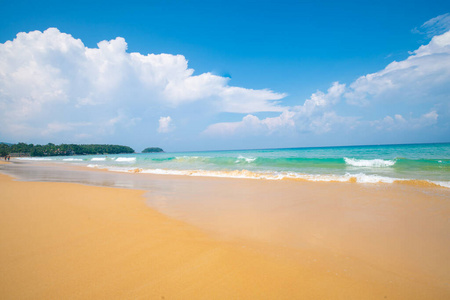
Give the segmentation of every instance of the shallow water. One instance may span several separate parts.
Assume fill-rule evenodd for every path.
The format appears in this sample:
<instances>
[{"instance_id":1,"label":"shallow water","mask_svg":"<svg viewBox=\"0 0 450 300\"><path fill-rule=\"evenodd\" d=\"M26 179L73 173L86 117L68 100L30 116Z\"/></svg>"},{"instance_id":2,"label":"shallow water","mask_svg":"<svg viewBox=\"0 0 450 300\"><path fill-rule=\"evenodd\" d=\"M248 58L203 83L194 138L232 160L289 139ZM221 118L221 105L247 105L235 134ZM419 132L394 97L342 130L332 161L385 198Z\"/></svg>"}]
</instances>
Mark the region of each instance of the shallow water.
<instances>
[{"instance_id":1,"label":"shallow water","mask_svg":"<svg viewBox=\"0 0 450 300\"><path fill-rule=\"evenodd\" d=\"M244 178L276 180L285 179L298 179L312 181L348 181L364 183L391 183L404 180L416 180L429 182L446 187L450 187L450 144L425 144L335 147L313 148L246 150L173 153L159 153L116 155L100 155L61 157L29 158L22 158L26 160L47 161L105 169L117 172L137 172L141 173L217 177Z\"/></svg>"}]
</instances>

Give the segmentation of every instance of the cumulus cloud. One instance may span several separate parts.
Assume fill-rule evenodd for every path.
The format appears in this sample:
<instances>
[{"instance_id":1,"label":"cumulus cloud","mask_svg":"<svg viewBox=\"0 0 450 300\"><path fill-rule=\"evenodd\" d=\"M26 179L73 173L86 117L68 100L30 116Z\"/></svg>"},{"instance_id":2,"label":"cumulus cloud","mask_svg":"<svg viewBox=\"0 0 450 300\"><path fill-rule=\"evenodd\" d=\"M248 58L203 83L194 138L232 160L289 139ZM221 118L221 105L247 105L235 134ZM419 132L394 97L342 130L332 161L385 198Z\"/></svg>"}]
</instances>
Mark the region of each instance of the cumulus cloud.
<instances>
[{"instance_id":1,"label":"cumulus cloud","mask_svg":"<svg viewBox=\"0 0 450 300\"><path fill-rule=\"evenodd\" d=\"M439 116L436 111L431 111L425 114L424 114L418 118L411 117L406 120L401 114L397 114L393 116L395 117L387 116L381 120L378 120L370 122L370 125L374 127L379 130L385 130L389 131L398 130L411 130L418 129L432 125L436 124Z\"/></svg>"},{"instance_id":2,"label":"cumulus cloud","mask_svg":"<svg viewBox=\"0 0 450 300\"><path fill-rule=\"evenodd\" d=\"M168 117L160 117L159 122L158 132L161 133L167 133L171 131L175 128L173 124L172 125L172 120L170 116L166 116Z\"/></svg>"},{"instance_id":3,"label":"cumulus cloud","mask_svg":"<svg viewBox=\"0 0 450 300\"><path fill-rule=\"evenodd\" d=\"M196 102L208 107L210 111L244 113L282 111L278 101L286 95L268 90L253 90L229 85L230 79L208 73L194 75L194 70L188 67L188 62L183 55L128 53L125 39L118 37L112 40L99 42L97 48L88 48L79 40L54 28L49 28L43 32L37 31L26 33L19 33L14 40L0 44L0 127L4 134L13 132L15 138L26 138L30 136L50 135L64 132L68 134L77 132L78 136L96 133L114 133L116 127L125 127L145 120L144 115L152 107L172 109ZM74 126L79 123L91 125Z\"/></svg>"},{"instance_id":4,"label":"cumulus cloud","mask_svg":"<svg viewBox=\"0 0 450 300\"><path fill-rule=\"evenodd\" d=\"M413 51L407 59L398 62L394 61L380 71L362 76L352 83L350 85L345 94L348 103L356 105L367 105L371 102L380 100L411 101L428 101L426 96L435 97L448 96L450 92L450 30L440 35L434 36L428 44L420 46L417 50Z\"/></svg>"},{"instance_id":5,"label":"cumulus cloud","mask_svg":"<svg viewBox=\"0 0 450 300\"><path fill-rule=\"evenodd\" d=\"M46 142L63 137L78 142L97 142L96 136L130 136L140 129L142 134L158 136L156 132L165 133L174 131L173 119L177 119L177 131L195 135L206 127L202 134L208 137L247 135L263 136L298 133L325 134L342 134L342 129L368 129L387 131L412 130L429 126L436 128L443 127L448 133L450 114L450 33L447 27L449 15L445 14L426 22L421 28L437 34L428 43L409 53L407 59L392 62L380 71L362 76L349 84L335 82L325 91L316 90L309 98L290 107L281 105L286 94L264 89L255 90L230 85L230 78L215 75L211 73L195 74L184 55L128 53L125 39L118 37L112 40L99 42L95 48L86 47L82 41L53 28L40 32L19 33L14 40L0 44L0 135L2 139L14 141L40 137ZM209 114L210 119L229 115L220 113L243 114L239 122L222 122L210 125L207 120L198 118L199 112ZM271 117L261 117L262 112L271 113Z\"/></svg>"},{"instance_id":6,"label":"cumulus cloud","mask_svg":"<svg viewBox=\"0 0 450 300\"><path fill-rule=\"evenodd\" d=\"M411 118L407 120L400 114L395 114L394 117L388 116L381 120L374 121L362 120L362 116L342 116L337 113L337 103L354 105L362 107L369 106L379 109L386 109L391 104L402 103L404 108L416 106L440 107L443 115L449 116L450 100L450 30L442 34L433 37L429 43L421 46L410 54L405 60L392 62L380 71L362 76L347 86L337 82L333 83L326 93L319 91L315 92L301 105L287 108L277 117L261 119L254 115L248 115L238 122L218 123L209 126L204 132L209 135L230 135L238 132L250 134L268 134L288 128L297 132L309 132L320 134L338 130L343 127L351 129L361 125L362 127L369 125L380 130L396 130L417 129L435 124L438 120L438 113L435 109L423 115L419 118ZM435 20L430 20L428 24L442 24L440 26L447 22L449 15L444 15ZM347 101L342 103L343 98Z\"/></svg>"},{"instance_id":7,"label":"cumulus cloud","mask_svg":"<svg viewBox=\"0 0 450 300\"><path fill-rule=\"evenodd\" d=\"M317 112L328 108L334 105L339 101L345 90L345 84L339 84L338 82L334 82L330 88L328 89L327 93L321 92L323 91L318 91L312 94L310 98L305 101L303 105L294 107L295 111L302 115L311 115Z\"/></svg>"},{"instance_id":8,"label":"cumulus cloud","mask_svg":"<svg viewBox=\"0 0 450 300\"><path fill-rule=\"evenodd\" d=\"M260 119L256 116L252 115L246 115L240 122L229 122L217 123L209 126L203 133L212 136L219 135L223 136L232 135L236 133L255 134L270 134L281 131L291 130L303 132L324 133L329 131L335 126L344 124L349 125L357 119L355 118L338 116L335 111L330 110L339 100L345 90L345 85L334 82L326 93L319 91L315 93L301 105L284 110L279 116Z\"/></svg>"}]
</instances>

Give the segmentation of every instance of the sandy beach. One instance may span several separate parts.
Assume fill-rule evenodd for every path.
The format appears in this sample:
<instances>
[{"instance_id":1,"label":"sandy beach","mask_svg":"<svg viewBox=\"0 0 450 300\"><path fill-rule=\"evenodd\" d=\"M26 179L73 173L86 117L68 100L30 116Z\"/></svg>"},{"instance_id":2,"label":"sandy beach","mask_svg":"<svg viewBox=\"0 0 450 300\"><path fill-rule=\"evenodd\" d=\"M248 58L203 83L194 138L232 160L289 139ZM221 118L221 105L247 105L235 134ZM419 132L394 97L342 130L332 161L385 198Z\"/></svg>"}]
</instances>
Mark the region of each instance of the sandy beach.
<instances>
[{"instance_id":1,"label":"sandy beach","mask_svg":"<svg viewBox=\"0 0 450 300\"><path fill-rule=\"evenodd\" d=\"M0 24L0 300L94 299L217 300L450 300L450 1L201 1L24 1L2 1Z\"/></svg>"},{"instance_id":2,"label":"sandy beach","mask_svg":"<svg viewBox=\"0 0 450 300\"><path fill-rule=\"evenodd\" d=\"M139 190L92 186L60 182L23 182L0 174L0 294L2 299L292 299L446 299L450 298L449 215L448 191L444 189L411 187L403 185L367 187L358 184L291 182L273 182L195 178L174 178L170 176L153 176L158 184L174 182L182 190L171 190L167 184L165 197ZM207 198L214 198L214 207L206 205ZM276 209L267 203L282 203Z\"/></svg>"}]
</instances>

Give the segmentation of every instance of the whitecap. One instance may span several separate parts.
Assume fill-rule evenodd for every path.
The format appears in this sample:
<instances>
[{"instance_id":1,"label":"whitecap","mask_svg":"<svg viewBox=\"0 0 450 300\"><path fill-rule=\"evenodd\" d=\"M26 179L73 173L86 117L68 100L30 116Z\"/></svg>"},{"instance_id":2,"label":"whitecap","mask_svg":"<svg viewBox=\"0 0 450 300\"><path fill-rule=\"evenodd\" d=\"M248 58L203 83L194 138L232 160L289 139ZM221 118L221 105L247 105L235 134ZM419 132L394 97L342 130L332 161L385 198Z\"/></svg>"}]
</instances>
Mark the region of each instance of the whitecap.
<instances>
[{"instance_id":1,"label":"whitecap","mask_svg":"<svg viewBox=\"0 0 450 300\"><path fill-rule=\"evenodd\" d=\"M91 161L104 161L107 159L104 157L94 157L96 158L92 158Z\"/></svg>"},{"instance_id":2,"label":"whitecap","mask_svg":"<svg viewBox=\"0 0 450 300\"><path fill-rule=\"evenodd\" d=\"M347 173L344 175L322 174L305 174L293 172L256 172L245 170L222 171L204 170L185 170L163 169L147 169L118 167L109 168L110 171L117 172L125 172L142 173L160 175L175 175L201 177L214 177L229 178L270 180L297 179L316 182L354 182L364 184L375 184L380 183L391 184L397 182L407 181L410 179L393 178L376 175L370 175L362 173L354 174ZM450 188L450 182L446 181L427 181L447 188ZM99 165L88 165L88 167L95 168L99 168Z\"/></svg>"},{"instance_id":3,"label":"whitecap","mask_svg":"<svg viewBox=\"0 0 450 300\"><path fill-rule=\"evenodd\" d=\"M132 162L136 161L136 157L119 157L114 160L117 162Z\"/></svg>"},{"instance_id":4,"label":"whitecap","mask_svg":"<svg viewBox=\"0 0 450 300\"><path fill-rule=\"evenodd\" d=\"M344 157L344 160L346 164L356 167L389 167L393 166L396 162L395 160L391 160L375 159L372 160L356 159Z\"/></svg>"},{"instance_id":5,"label":"whitecap","mask_svg":"<svg viewBox=\"0 0 450 300\"><path fill-rule=\"evenodd\" d=\"M239 155L236 161L235 162L235 163L239 163L244 160L246 161L244 162L251 163L256 160L256 158L250 157L245 157L241 155Z\"/></svg>"}]
</instances>

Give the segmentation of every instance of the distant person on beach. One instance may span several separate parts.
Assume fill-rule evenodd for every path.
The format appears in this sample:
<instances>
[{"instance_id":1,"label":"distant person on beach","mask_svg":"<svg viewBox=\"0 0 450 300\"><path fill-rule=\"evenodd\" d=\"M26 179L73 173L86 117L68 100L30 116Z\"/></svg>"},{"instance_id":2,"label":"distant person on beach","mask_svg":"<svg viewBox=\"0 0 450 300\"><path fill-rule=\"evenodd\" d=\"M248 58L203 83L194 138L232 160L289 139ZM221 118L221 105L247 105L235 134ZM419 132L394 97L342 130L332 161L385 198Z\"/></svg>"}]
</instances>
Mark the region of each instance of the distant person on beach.
<instances>
[{"instance_id":1,"label":"distant person on beach","mask_svg":"<svg viewBox=\"0 0 450 300\"><path fill-rule=\"evenodd\" d=\"M7 158L8 161L10 161L10 155L8 155ZM6 158L5 159L6 161Z\"/></svg>"}]
</instances>

